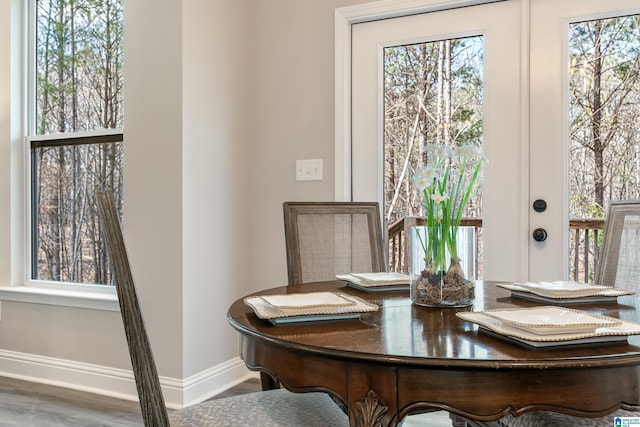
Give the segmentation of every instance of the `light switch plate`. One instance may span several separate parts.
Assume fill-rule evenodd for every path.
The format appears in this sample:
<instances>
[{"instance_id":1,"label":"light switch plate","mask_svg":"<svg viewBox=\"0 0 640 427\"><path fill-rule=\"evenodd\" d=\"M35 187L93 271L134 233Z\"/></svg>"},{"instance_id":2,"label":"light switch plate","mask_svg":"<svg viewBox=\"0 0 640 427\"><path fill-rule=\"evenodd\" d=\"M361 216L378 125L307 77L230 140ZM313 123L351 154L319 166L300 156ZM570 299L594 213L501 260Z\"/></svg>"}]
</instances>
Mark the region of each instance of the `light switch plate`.
<instances>
[{"instance_id":1,"label":"light switch plate","mask_svg":"<svg viewBox=\"0 0 640 427\"><path fill-rule=\"evenodd\" d=\"M323 179L323 163L322 159L310 159L308 160L296 160L296 181L319 181Z\"/></svg>"}]
</instances>

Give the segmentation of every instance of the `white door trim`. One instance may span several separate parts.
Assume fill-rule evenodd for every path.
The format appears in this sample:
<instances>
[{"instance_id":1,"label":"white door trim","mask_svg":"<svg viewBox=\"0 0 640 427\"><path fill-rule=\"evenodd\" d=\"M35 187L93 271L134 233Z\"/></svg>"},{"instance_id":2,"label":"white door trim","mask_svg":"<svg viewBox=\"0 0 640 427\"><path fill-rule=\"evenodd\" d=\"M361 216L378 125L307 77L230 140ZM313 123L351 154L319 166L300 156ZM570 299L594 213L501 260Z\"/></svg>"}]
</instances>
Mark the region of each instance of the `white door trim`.
<instances>
[{"instance_id":1,"label":"white door trim","mask_svg":"<svg viewBox=\"0 0 640 427\"><path fill-rule=\"evenodd\" d=\"M497 0L383 0L381 1L335 9L334 25L335 37L334 45L335 65L335 149L334 159L335 165L335 201L351 201L351 126L350 122L351 106L351 25L358 23L382 19L436 11L495 2Z\"/></svg>"},{"instance_id":2,"label":"white door trim","mask_svg":"<svg viewBox=\"0 0 640 427\"><path fill-rule=\"evenodd\" d=\"M352 72L351 63L352 50L351 27L355 24L388 18L392 18L462 7L480 5L497 2L489 0L385 0L335 9L335 44L334 48L335 58L335 155L335 181L334 196L336 201L352 201L351 164L352 160L351 119L351 77ZM528 96L529 78L528 39L528 24L529 0L520 0L521 12L521 30L520 34L522 46L520 59L521 97L520 113L521 121L521 137L519 142L521 153L519 176L514 176L521 184L518 220L520 235L529 235L529 213L527 207L529 203L529 195L528 186L523 184L527 182L529 174L528 152L529 136L529 100ZM526 237L512 250L517 253L515 265L518 276L509 280L527 280L529 273L528 256L529 242Z\"/></svg>"}]
</instances>

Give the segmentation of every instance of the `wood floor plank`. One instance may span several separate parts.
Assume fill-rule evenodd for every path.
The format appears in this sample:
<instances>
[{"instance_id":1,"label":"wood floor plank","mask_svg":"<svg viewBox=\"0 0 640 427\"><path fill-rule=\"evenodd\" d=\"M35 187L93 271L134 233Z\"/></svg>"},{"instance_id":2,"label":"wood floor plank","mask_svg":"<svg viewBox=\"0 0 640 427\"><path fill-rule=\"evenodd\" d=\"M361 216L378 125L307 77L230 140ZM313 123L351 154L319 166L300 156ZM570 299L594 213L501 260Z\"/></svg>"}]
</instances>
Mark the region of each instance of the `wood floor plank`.
<instances>
[{"instance_id":1,"label":"wood floor plank","mask_svg":"<svg viewBox=\"0 0 640 427\"><path fill-rule=\"evenodd\" d=\"M0 427L139 427L143 425L139 403L82 391L5 377L0 377ZM214 397L218 398L237 395L260 390L260 383L258 379L250 379Z\"/></svg>"},{"instance_id":2,"label":"wood floor plank","mask_svg":"<svg viewBox=\"0 0 640 427\"><path fill-rule=\"evenodd\" d=\"M138 403L82 391L8 378L0 376L0 426L5 427L101 427L138 427L143 425L140 409Z\"/></svg>"},{"instance_id":3,"label":"wood floor plank","mask_svg":"<svg viewBox=\"0 0 640 427\"><path fill-rule=\"evenodd\" d=\"M0 427L139 427L143 425L139 403L82 391L4 377L0 377ZM408 417L402 427L426 426L431 427L449 427L451 423L446 412L434 413ZM260 379L252 378L214 397L222 398L261 390Z\"/></svg>"}]
</instances>

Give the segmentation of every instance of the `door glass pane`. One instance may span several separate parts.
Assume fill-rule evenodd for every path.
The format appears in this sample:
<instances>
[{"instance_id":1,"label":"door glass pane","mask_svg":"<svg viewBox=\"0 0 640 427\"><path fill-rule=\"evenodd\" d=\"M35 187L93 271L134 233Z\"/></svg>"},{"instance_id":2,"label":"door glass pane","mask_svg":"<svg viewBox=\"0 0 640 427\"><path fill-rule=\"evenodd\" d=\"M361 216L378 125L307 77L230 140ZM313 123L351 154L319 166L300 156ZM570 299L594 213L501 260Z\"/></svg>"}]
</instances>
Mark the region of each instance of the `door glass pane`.
<instances>
[{"instance_id":1,"label":"door glass pane","mask_svg":"<svg viewBox=\"0 0 640 427\"><path fill-rule=\"evenodd\" d=\"M569 125L570 145L569 149L570 241L570 278L592 282L602 233L596 230L603 225L608 200L640 198L640 128L637 124L640 120L640 28L640 15L635 15L573 23L569 27Z\"/></svg>"},{"instance_id":2,"label":"door glass pane","mask_svg":"<svg viewBox=\"0 0 640 427\"><path fill-rule=\"evenodd\" d=\"M424 43L389 47L384 49L384 209L386 222L391 225L407 216L422 217L426 215L421 209L424 205L420 195L411 183L413 173L427 164L427 144L447 145L453 147L468 145L482 146L483 128L482 113L483 91L483 36L476 36ZM476 185L474 194L467 203L464 217L482 218L481 185ZM477 277L481 277L481 248L478 252ZM477 240L481 243L481 233Z\"/></svg>"}]
</instances>

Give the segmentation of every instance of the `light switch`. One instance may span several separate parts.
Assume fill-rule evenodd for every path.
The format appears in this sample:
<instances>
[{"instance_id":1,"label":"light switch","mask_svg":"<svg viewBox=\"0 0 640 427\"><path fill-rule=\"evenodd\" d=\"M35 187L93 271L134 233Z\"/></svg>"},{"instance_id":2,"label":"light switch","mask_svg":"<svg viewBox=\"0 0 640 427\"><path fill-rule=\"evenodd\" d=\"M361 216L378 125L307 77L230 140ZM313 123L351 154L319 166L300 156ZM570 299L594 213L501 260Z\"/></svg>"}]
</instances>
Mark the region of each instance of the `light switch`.
<instances>
[{"instance_id":1,"label":"light switch","mask_svg":"<svg viewBox=\"0 0 640 427\"><path fill-rule=\"evenodd\" d=\"M322 159L311 159L307 160L296 160L296 181L319 181L323 179L323 163Z\"/></svg>"}]
</instances>

